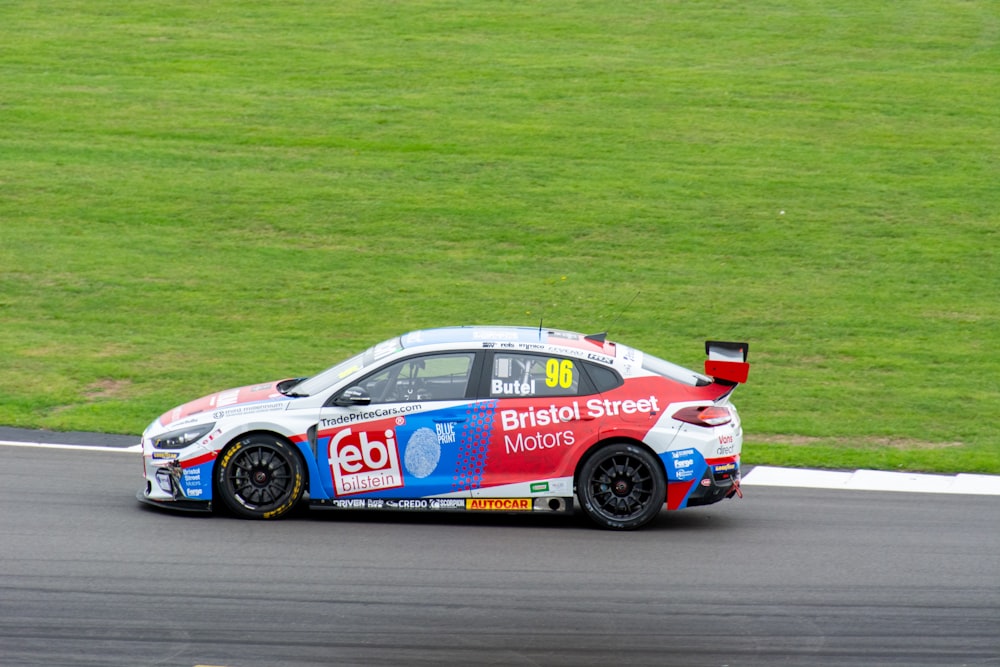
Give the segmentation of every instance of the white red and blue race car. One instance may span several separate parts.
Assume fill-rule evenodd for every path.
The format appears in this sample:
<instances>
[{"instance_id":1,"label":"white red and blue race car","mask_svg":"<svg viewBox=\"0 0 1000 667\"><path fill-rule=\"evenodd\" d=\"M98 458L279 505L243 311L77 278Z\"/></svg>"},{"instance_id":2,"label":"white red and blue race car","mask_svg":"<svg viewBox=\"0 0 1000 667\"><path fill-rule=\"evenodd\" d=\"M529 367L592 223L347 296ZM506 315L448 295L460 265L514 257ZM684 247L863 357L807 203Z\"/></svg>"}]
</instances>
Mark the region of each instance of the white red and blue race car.
<instances>
[{"instance_id":1,"label":"white red and blue race car","mask_svg":"<svg viewBox=\"0 0 1000 667\"><path fill-rule=\"evenodd\" d=\"M385 341L316 375L222 391L167 411L144 431L142 442L145 487L136 495L141 502L174 509L211 511L216 500L241 517L267 519L284 516L306 497L310 507L345 509L520 512L567 512L578 503L589 518L605 529L634 529L650 522L664 506L671 510L713 503L740 493L741 422L729 396L748 374L747 343L707 342L704 375L596 335L523 327L466 326L416 331Z\"/></svg>"}]
</instances>

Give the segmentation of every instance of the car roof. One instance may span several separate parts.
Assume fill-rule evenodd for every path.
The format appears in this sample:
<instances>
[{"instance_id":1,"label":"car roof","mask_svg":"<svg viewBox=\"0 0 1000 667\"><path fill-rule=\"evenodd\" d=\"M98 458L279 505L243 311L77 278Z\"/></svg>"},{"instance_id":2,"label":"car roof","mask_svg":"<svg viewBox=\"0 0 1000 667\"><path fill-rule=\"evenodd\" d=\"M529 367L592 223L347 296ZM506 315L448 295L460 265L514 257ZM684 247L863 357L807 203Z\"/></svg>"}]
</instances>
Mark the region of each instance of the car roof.
<instances>
[{"instance_id":1,"label":"car roof","mask_svg":"<svg viewBox=\"0 0 1000 667\"><path fill-rule=\"evenodd\" d=\"M494 345L515 344L521 349L530 349L530 345L539 345L568 348L587 351L614 357L616 344L605 340L603 334L593 335L589 337L581 333L538 327L467 325L413 331L401 336L401 344L405 349L423 345L446 344Z\"/></svg>"}]
</instances>

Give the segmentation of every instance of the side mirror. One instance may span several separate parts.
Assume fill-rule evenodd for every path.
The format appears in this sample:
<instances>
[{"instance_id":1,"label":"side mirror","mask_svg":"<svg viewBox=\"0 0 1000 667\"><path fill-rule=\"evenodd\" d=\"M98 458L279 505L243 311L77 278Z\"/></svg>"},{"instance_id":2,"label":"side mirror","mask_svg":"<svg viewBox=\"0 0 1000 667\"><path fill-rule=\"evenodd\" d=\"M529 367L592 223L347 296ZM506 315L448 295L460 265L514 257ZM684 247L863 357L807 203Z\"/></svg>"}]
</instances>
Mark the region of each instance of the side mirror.
<instances>
[{"instance_id":1,"label":"side mirror","mask_svg":"<svg viewBox=\"0 0 1000 667\"><path fill-rule=\"evenodd\" d=\"M371 404L371 397L365 389L359 386L353 386L343 391L334 401L334 405L344 407L348 406L367 405Z\"/></svg>"}]
</instances>

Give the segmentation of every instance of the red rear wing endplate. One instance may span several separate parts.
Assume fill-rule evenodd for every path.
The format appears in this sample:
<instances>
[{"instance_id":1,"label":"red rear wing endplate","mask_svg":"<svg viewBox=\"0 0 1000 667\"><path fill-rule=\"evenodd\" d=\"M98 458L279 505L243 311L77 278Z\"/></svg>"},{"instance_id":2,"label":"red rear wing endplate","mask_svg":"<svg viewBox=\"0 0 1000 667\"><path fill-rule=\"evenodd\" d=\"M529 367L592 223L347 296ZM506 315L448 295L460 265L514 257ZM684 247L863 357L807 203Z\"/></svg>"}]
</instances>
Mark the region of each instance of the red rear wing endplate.
<instances>
[{"instance_id":1,"label":"red rear wing endplate","mask_svg":"<svg viewBox=\"0 0 1000 667\"><path fill-rule=\"evenodd\" d=\"M742 342L706 341L706 353L709 357L705 362L705 373L718 381L735 384L745 383L748 377L749 365L746 360L748 355L748 343Z\"/></svg>"}]
</instances>

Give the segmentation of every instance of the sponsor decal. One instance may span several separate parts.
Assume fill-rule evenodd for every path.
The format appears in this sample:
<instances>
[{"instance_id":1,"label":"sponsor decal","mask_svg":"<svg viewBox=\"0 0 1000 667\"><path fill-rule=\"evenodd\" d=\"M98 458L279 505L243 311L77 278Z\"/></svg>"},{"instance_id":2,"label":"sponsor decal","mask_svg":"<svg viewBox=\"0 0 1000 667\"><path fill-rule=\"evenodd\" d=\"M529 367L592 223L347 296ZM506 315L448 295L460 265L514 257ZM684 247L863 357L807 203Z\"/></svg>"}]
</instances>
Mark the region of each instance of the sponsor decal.
<instances>
[{"instance_id":1,"label":"sponsor decal","mask_svg":"<svg viewBox=\"0 0 1000 667\"><path fill-rule=\"evenodd\" d=\"M531 405L525 410L509 409L500 411L501 425L503 431L542 427L563 422L567 422L581 419L579 406L575 400L571 405L566 405L558 408L553 404L546 408L536 409Z\"/></svg>"},{"instance_id":2,"label":"sponsor decal","mask_svg":"<svg viewBox=\"0 0 1000 667\"><path fill-rule=\"evenodd\" d=\"M530 492L535 493L543 493L549 491L549 482L535 482L530 484Z\"/></svg>"},{"instance_id":3,"label":"sponsor decal","mask_svg":"<svg viewBox=\"0 0 1000 667\"><path fill-rule=\"evenodd\" d=\"M210 398L209 405L214 407L221 408L238 403L240 388L220 392Z\"/></svg>"},{"instance_id":4,"label":"sponsor decal","mask_svg":"<svg viewBox=\"0 0 1000 667\"><path fill-rule=\"evenodd\" d=\"M587 359L609 365L613 365L615 358L604 355L595 353L587 353L586 357Z\"/></svg>"},{"instance_id":5,"label":"sponsor decal","mask_svg":"<svg viewBox=\"0 0 1000 667\"><path fill-rule=\"evenodd\" d=\"M421 479L425 478L432 474L438 465L441 455L441 447L438 433L426 427L418 428L407 441L404 457L404 464L408 473L414 477ZM453 424L438 424L435 426L453 426Z\"/></svg>"},{"instance_id":6,"label":"sponsor decal","mask_svg":"<svg viewBox=\"0 0 1000 667\"><path fill-rule=\"evenodd\" d=\"M693 478L695 474L696 458L696 451L692 448L675 451L670 452L670 459L668 463L668 479L685 480Z\"/></svg>"},{"instance_id":7,"label":"sponsor decal","mask_svg":"<svg viewBox=\"0 0 1000 667\"><path fill-rule=\"evenodd\" d=\"M397 500L386 500L385 503L386 508L395 509L410 509L421 510L430 509L429 501L425 499L401 499Z\"/></svg>"},{"instance_id":8,"label":"sponsor decal","mask_svg":"<svg viewBox=\"0 0 1000 667\"><path fill-rule=\"evenodd\" d=\"M204 466L200 466L183 468L180 475L180 482L183 493L186 497L193 498L200 498L206 495L206 487L209 482L207 472L203 476L202 471Z\"/></svg>"},{"instance_id":9,"label":"sponsor decal","mask_svg":"<svg viewBox=\"0 0 1000 667\"><path fill-rule=\"evenodd\" d=\"M506 382L500 379L493 379L491 382L491 395L496 396L531 396L536 394L536 384L534 379L524 382Z\"/></svg>"},{"instance_id":10,"label":"sponsor decal","mask_svg":"<svg viewBox=\"0 0 1000 667\"><path fill-rule=\"evenodd\" d=\"M197 417L189 417L181 421L175 422L169 422L172 427L178 428L186 426L201 421L201 418ZM179 407L174 409L173 413L176 413L182 409Z\"/></svg>"},{"instance_id":11,"label":"sponsor decal","mask_svg":"<svg viewBox=\"0 0 1000 667\"><path fill-rule=\"evenodd\" d=\"M170 460L175 459L179 457L179 452L175 452L153 451L151 455L151 459L159 459Z\"/></svg>"},{"instance_id":12,"label":"sponsor decal","mask_svg":"<svg viewBox=\"0 0 1000 667\"><path fill-rule=\"evenodd\" d=\"M734 471L736 468L735 462L722 465L718 465L713 468L716 473Z\"/></svg>"},{"instance_id":13,"label":"sponsor decal","mask_svg":"<svg viewBox=\"0 0 1000 667\"><path fill-rule=\"evenodd\" d=\"M384 431L372 432L362 431L355 434L351 427L338 432L331 438L329 446L329 461L336 492L340 496L402 487L404 485L394 431L388 428Z\"/></svg>"},{"instance_id":14,"label":"sponsor decal","mask_svg":"<svg viewBox=\"0 0 1000 667\"><path fill-rule=\"evenodd\" d=\"M373 348L373 356L376 361L388 356L394 353L401 348L397 343L396 340L390 340L379 344ZM412 335L409 337L415 342L420 342L420 334Z\"/></svg>"},{"instance_id":15,"label":"sponsor decal","mask_svg":"<svg viewBox=\"0 0 1000 667\"><path fill-rule=\"evenodd\" d=\"M438 444L452 444L456 442L455 422L444 422L442 423L436 423L435 427Z\"/></svg>"},{"instance_id":16,"label":"sponsor decal","mask_svg":"<svg viewBox=\"0 0 1000 667\"><path fill-rule=\"evenodd\" d=\"M465 510L465 499L457 498L402 499L360 498L337 498L328 500L324 504L335 509L360 510Z\"/></svg>"},{"instance_id":17,"label":"sponsor decal","mask_svg":"<svg viewBox=\"0 0 1000 667\"><path fill-rule=\"evenodd\" d=\"M517 340L519 336L519 332L499 329L486 329L482 330L475 330L471 333L474 340L506 340L510 341Z\"/></svg>"},{"instance_id":18,"label":"sponsor decal","mask_svg":"<svg viewBox=\"0 0 1000 667\"><path fill-rule=\"evenodd\" d=\"M490 511L530 511L532 508L531 498L472 498L465 500L465 506L467 510Z\"/></svg>"},{"instance_id":19,"label":"sponsor decal","mask_svg":"<svg viewBox=\"0 0 1000 667\"><path fill-rule=\"evenodd\" d=\"M245 405L224 410L216 410L213 414L213 419L217 420L226 417L245 415L258 413L284 410L289 402L283 401L278 403L274 403L270 402Z\"/></svg>"},{"instance_id":20,"label":"sponsor decal","mask_svg":"<svg viewBox=\"0 0 1000 667\"><path fill-rule=\"evenodd\" d=\"M397 425L405 424L405 418L397 416L422 410L422 404L414 403L384 408L379 408L356 412L351 412L333 417L321 419L319 424L321 429L390 417L396 416Z\"/></svg>"},{"instance_id":21,"label":"sponsor decal","mask_svg":"<svg viewBox=\"0 0 1000 667\"><path fill-rule=\"evenodd\" d=\"M465 500L460 498L442 498L440 499L430 499L430 508L434 509L446 510L465 509Z\"/></svg>"},{"instance_id":22,"label":"sponsor decal","mask_svg":"<svg viewBox=\"0 0 1000 667\"><path fill-rule=\"evenodd\" d=\"M734 436L731 434L719 435L718 440L719 444L715 451L715 455L720 456L732 455L735 451Z\"/></svg>"},{"instance_id":23,"label":"sponsor decal","mask_svg":"<svg viewBox=\"0 0 1000 667\"><path fill-rule=\"evenodd\" d=\"M546 365L546 387L558 387L564 389L569 389L574 384L574 370L573 361L566 359L561 360L553 358L547 360Z\"/></svg>"},{"instance_id":24,"label":"sponsor decal","mask_svg":"<svg viewBox=\"0 0 1000 667\"><path fill-rule=\"evenodd\" d=\"M651 395L649 398L635 400L627 399L623 400L593 399L587 401L587 411L589 416L596 418L612 416L635 414L654 414L660 412L657 397Z\"/></svg>"},{"instance_id":25,"label":"sponsor decal","mask_svg":"<svg viewBox=\"0 0 1000 667\"><path fill-rule=\"evenodd\" d=\"M263 403L273 406L273 401L282 399L281 394L276 391L272 382L245 387L230 389L186 403L161 416L160 421L163 427L195 414L206 412L219 411L225 414L242 414L240 413L229 413L228 409L238 404ZM288 401L284 401L273 409L282 409Z\"/></svg>"},{"instance_id":26,"label":"sponsor decal","mask_svg":"<svg viewBox=\"0 0 1000 667\"><path fill-rule=\"evenodd\" d=\"M513 438L508 435L504 435L505 448L508 455L529 452L566 446L572 446L575 442L575 435L571 430L552 433L544 433L538 432L534 435L519 433Z\"/></svg>"},{"instance_id":27,"label":"sponsor decal","mask_svg":"<svg viewBox=\"0 0 1000 667\"><path fill-rule=\"evenodd\" d=\"M457 498L424 498L422 499L387 499L383 501L385 509L404 510L465 510L465 499Z\"/></svg>"},{"instance_id":28,"label":"sponsor decal","mask_svg":"<svg viewBox=\"0 0 1000 667\"><path fill-rule=\"evenodd\" d=\"M657 397L651 395L647 398L618 400L595 398L587 400L582 409L578 401L573 400L571 404L558 407L552 403L546 408L536 408L530 405L526 410L510 409L500 411L501 426L504 431L541 427L559 423L580 420L585 416L592 419L634 414L654 414L660 411Z\"/></svg>"},{"instance_id":29,"label":"sponsor decal","mask_svg":"<svg viewBox=\"0 0 1000 667\"><path fill-rule=\"evenodd\" d=\"M465 429L463 435L452 449L455 453L453 480L450 490L454 492L466 491L470 489L479 488L482 484L488 453L491 447L494 429L496 400L471 405L466 412L469 426Z\"/></svg>"},{"instance_id":30,"label":"sponsor decal","mask_svg":"<svg viewBox=\"0 0 1000 667\"><path fill-rule=\"evenodd\" d=\"M373 507L368 503L372 503L372 499L332 499L329 503L331 506L339 509L370 509Z\"/></svg>"}]
</instances>

